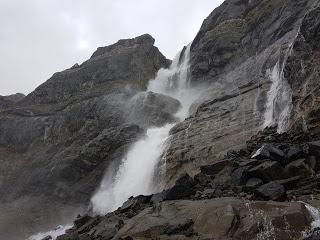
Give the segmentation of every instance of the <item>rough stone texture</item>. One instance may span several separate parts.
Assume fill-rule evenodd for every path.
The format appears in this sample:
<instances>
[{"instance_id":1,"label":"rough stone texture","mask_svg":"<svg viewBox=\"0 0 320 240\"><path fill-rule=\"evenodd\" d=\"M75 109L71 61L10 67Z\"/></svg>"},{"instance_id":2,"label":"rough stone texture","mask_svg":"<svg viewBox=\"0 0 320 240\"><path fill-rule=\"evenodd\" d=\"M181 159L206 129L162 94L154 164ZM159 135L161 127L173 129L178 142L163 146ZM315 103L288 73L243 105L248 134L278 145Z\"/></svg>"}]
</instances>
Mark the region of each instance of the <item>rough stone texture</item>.
<instances>
[{"instance_id":1,"label":"rough stone texture","mask_svg":"<svg viewBox=\"0 0 320 240\"><path fill-rule=\"evenodd\" d=\"M115 239L279 239L302 239L302 231L309 230L311 220L303 204L295 201L308 201L320 198L319 158L320 154L319 141L319 38L320 10L316 0L227 0L205 20L191 47L191 84L200 86L204 85L206 90L192 107L191 116L170 130L170 143L163 156L166 166L164 179L167 190L151 196L140 196L130 199L119 209L104 216L94 216L84 220L64 235L58 240ZM138 91L146 88L147 82L161 66L168 66L169 62L153 45L154 39L147 34L134 39L121 40L114 45L98 49L87 62L57 74L26 97L16 102L10 100L0 106L0 201L1 207L0 232L5 233L20 226L34 225L42 229L38 222L53 226L50 216L54 215L59 224L81 210L98 184L105 169L112 162L116 170L117 164L132 142L142 135L146 126L160 125L166 121L172 122L178 103L167 97L145 93L135 96ZM285 79L292 89L292 110L288 127L292 131L279 135L273 127L257 133L263 125L267 94L271 84L269 73L277 63L281 66ZM139 105L137 111L129 112L131 100L147 100L145 107ZM250 159L264 144L270 144L262 158ZM152 113L150 119L140 119L135 114L140 111L144 114ZM257 199L284 201L280 202L258 202ZM276 103L274 116L279 117L279 107ZM15 217L17 210L24 209L19 218Z\"/></svg>"},{"instance_id":2,"label":"rough stone texture","mask_svg":"<svg viewBox=\"0 0 320 240\"><path fill-rule=\"evenodd\" d=\"M85 226L79 229L75 228L71 229L69 233L58 237L58 240L97 239L176 239L218 239L225 240L234 239L243 240L269 239L286 240L290 235L290 239L302 239L302 231L308 230L311 219L302 203L253 202L245 201L232 198L222 198L220 199L215 199L196 201L185 200L175 201L167 201L145 209L130 219L127 219L118 214L110 214L103 217L97 217L94 224L88 223L89 228L85 231L82 230ZM107 237L105 233L99 236L97 233L102 231L100 229L103 222L106 229L109 229ZM119 218L123 219L123 223L114 227L115 223L119 223Z\"/></svg>"},{"instance_id":3,"label":"rough stone texture","mask_svg":"<svg viewBox=\"0 0 320 240\"><path fill-rule=\"evenodd\" d=\"M25 96L24 94L18 93L16 94L15 94L7 96L0 96L0 111L7 108L12 106L16 103L23 99Z\"/></svg>"},{"instance_id":4,"label":"rough stone texture","mask_svg":"<svg viewBox=\"0 0 320 240\"><path fill-rule=\"evenodd\" d=\"M150 92L142 92L137 94L131 99L128 107L129 117L131 121L146 127L149 126L162 126L166 123L172 123L178 120L176 118L174 115L179 109L181 105L179 101L171 97L156 93Z\"/></svg>"},{"instance_id":5,"label":"rough stone texture","mask_svg":"<svg viewBox=\"0 0 320 240\"><path fill-rule=\"evenodd\" d=\"M291 69L292 62L300 65L300 58L295 60L295 52L290 51L293 43L293 48L299 50L298 43L301 35L305 35L314 49L318 46L317 41L318 31L316 31L320 19L318 10L311 10L317 1L309 0L298 0L294 1L282 0L257 0L253 1L235 0L228 0L212 12L204 22L191 47L191 73L193 85L199 84L210 85L202 96L202 103L198 100L197 107L193 107L193 114L171 131L171 142L164 156L167 166L164 185L171 185L178 176L185 173L195 175L200 166L213 163L230 149L239 150L248 139L262 128L266 107L267 93L271 85L270 73L277 62L284 67L284 75L291 86L295 88L293 96L293 112L296 112L298 103L302 101L301 94L295 91L303 86L305 75L297 80L296 73L300 76L301 69ZM318 90L318 70L318 56L315 50L312 55L308 55L310 47L302 49L301 54L307 54L309 61L314 63L306 69L309 69L308 73L312 75L313 81L308 88L310 92ZM316 96L312 101L310 96L308 101L303 103L308 106L308 114L305 118L310 122L310 131L312 119L317 127L316 101ZM297 117L292 117L291 122L292 124ZM280 113L275 109L275 117ZM316 91L313 95L317 95Z\"/></svg>"},{"instance_id":6,"label":"rough stone texture","mask_svg":"<svg viewBox=\"0 0 320 240\"><path fill-rule=\"evenodd\" d=\"M293 91L293 104L295 111L292 112L292 120L294 127L301 127L306 130L316 134L319 133L319 121L317 120L319 116L319 74L320 68L319 53L320 49L319 42L319 29L320 21L319 22L320 9L319 2L314 9L307 13L302 23L301 28L293 45L292 52L289 57L284 73L289 82Z\"/></svg>"},{"instance_id":7,"label":"rough stone texture","mask_svg":"<svg viewBox=\"0 0 320 240\"><path fill-rule=\"evenodd\" d=\"M153 46L154 40L150 35L144 35L133 39L121 40L115 44L104 48L99 48L88 61L61 72L55 74L47 81L26 97L19 95L7 97L0 97L0 203L1 207L0 226L1 239L15 239L11 232L15 232L17 239L21 239L28 230L27 235L46 228L55 224L60 224L73 218L75 214L81 212L81 206L86 207L91 196L99 184L106 169L110 164L117 170L119 162L131 144L144 134L144 128L153 124L137 120L133 121L129 119L128 103L136 93L146 88L148 80L153 78L158 70L162 67L166 67L171 63ZM171 103L171 111L161 119L162 123L167 121L171 122L173 112L179 107L179 103L169 98L159 97L158 101L163 106ZM150 118L150 122L159 120ZM43 221L44 216L49 220ZM40 223L48 225L42 227Z\"/></svg>"}]
</instances>

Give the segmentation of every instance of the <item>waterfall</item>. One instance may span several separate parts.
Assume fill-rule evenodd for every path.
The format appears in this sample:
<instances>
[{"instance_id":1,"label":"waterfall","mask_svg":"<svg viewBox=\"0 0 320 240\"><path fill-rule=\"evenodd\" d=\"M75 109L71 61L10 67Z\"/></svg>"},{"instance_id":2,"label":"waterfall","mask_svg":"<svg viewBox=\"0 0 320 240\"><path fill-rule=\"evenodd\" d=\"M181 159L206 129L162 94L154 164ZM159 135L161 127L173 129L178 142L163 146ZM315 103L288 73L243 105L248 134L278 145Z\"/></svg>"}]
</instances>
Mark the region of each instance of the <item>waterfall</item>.
<instances>
[{"instance_id":1,"label":"waterfall","mask_svg":"<svg viewBox=\"0 0 320 240\"><path fill-rule=\"evenodd\" d=\"M52 240L57 238L58 236L63 235L66 231L72 227L72 225L67 225L63 226L62 225L58 226L54 229L47 232L41 232L31 236L26 240L37 240L48 239L52 239ZM48 238L48 236L51 236L51 238Z\"/></svg>"},{"instance_id":2,"label":"waterfall","mask_svg":"<svg viewBox=\"0 0 320 240\"><path fill-rule=\"evenodd\" d=\"M309 204L302 202L305 206L313 220L311 223L310 229L303 233L304 237L306 237L312 233L314 229L320 228L320 213L319 209L318 209L314 207Z\"/></svg>"},{"instance_id":3,"label":"waterfall","mask_svg":"<svg viewBox=\"0 0 320 240\"><path fill-rule=\"evenodd\" d=\"M280 133L285 131L287 127L289 121L292 108L292 91L288 83L284 77L283 69L284 71L284 65L288 56L288 53L284 62L281 67L279 60L274 67L272 71L268 71L267 74L271 81L271 86L267 94L266 109L264 115L264 121L263 128L277 124L278 126L278 132Z\"/></svg>"},{"instance_id":4,"label":"waterfall","mask_svg":"<svg viewBox=\"0 0 320 240\"><path fill-rule=\"evenodd\" d=\"M159 161L171 128L173 127L173 123L157 128L149 128L145 137L137 141L131 148L123 159L121 164L114 178L110 179L107 175L102 182L100 187L91 200L93 211L102 214L115 210L123 204L129 197L144 194L144 195L153 193L153 177L155 169ZM160 69L157 74L156 78L150 81L147 91L150 91L167 95L179 100L183 106L176 115L181 122L188 114L188 111L191 105L199 96L199 91L195 90L190 87L189 61L190 53L190 43L183 53L178 53L171 65L168 69Z\"/></svg>"}]
</instances>

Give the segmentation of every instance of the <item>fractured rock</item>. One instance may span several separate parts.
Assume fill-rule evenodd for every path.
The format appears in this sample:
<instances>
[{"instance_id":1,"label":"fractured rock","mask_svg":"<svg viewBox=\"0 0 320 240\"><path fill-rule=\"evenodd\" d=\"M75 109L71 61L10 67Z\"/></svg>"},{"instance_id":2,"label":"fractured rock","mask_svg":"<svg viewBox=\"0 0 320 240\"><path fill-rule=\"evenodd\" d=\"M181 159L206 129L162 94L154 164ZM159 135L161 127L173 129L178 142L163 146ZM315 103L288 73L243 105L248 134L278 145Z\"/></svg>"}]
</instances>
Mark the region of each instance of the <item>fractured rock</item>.
<instances>
[{"instance_id":1,"label":"fractured rock","mask_svg":"<svg viewBox=\"0 0 320 240\"><path fill-rule=\"evenodd\" d=\"M280 184L275 181L268 183L263 185L257 189L256 188L255 195L255 196L260 197L265 200L269 200L280 201L285 199L286 195L285 189L283 185Z\"/></svg>"}]
</instances>

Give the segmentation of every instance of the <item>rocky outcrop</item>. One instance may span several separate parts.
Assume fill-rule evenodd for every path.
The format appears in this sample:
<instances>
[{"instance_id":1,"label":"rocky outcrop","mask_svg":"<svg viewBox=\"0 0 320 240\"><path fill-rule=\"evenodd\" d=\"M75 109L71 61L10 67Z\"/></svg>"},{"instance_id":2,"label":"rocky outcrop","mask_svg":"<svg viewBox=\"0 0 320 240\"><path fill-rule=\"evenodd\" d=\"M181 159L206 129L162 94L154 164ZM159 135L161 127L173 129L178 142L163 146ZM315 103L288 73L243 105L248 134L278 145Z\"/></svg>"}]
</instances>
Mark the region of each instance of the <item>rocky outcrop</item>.
<instances>
[{"instance_id":1,"label":"rocky outcrop","mask_svg":"<svg viewBox=\"0 0 320 240\"><path fill-rule=\"evenodd\" d=\"M301 239L303 231L307 229L310 221L307 211L302 203L251 202L232 198L222 198L220 199L215 199L196 201L185 200L181 201L172 201L164 202L153 207L147 207L134 217L128 219L124 216L125 212L121 213L119 212L102 217L93 217L80 227L75 226L68 234L58 237L57 240L96 239L227 239L245 239L249 240L274 238L278 240L287 239L288 233L291 239Z\"/></svg>"},{"instance_id":2,"label":"rocky outcrop","mask_svg":"<svg viewBox=\"0 0 320 240\"><path fill-rule=\"evenodd\" d=\"M142 92L135 95L130 101L128 105L129 119L134 122L143 126L158 126L158 127L162 126L166 123L173 123L177 121L177 118L174 116L181 107L181 105L179 101L171 97L156 93L150 92Z\"/></svg>"},{"instance_id":3,"label":"rocky outcrop","mask_svg":"<svg viewBox=\"0 0 320 240\"><path fill-rule=\"evenodd\" d=\"M3 238L12 238L12 227L21 237L26 230L15 226L32 226L34 232L44 227L62 223L77 213L87 213L76 219L72 228L57 240L140 239L262 239L315 239L320 229L312 228L313 216L304 203L319 204L320 170L319 160L320 152L318 95L319 63L319 37L320 13L318 0L227 0L207 17L190 47L190 84L198 89L205 89L198 100L191 107L189 117L171 129L168 144L162 156L165 168L158 183L162 188L160 192L147 196L131 197L117 210L104 216L97 216L82 209L99 183L107 166L116 172L120 160L131 144L144 134L145 128L174 122L180 103L170 97L150 92L141 92L159 68L168 66L170 62L153 45L155 40L148 35L120 41L111 46L99 48L88 61L57 74L24 98L0 106L0 202L1 206L0 229ZM24 209L18 218L16 209Z\"/></svg>"},{"instance_id":4,"label":"rocky outcrop","mask_svg":"<svg viewBox=\"0 0 320 240\"><path fill-rule=\"evenodd\" d=\"M307 159L320 155L320 150L317 137L296 132L281 134L276 133L276 128L269 128L253 136L244 148L236 152L229 152L225 158L214 164L203 166L200 172L193 178L187 175L180 177L170 189L152 195L132 197L114 212L103 216L86 215L75 220L74 226L57 240L98 239L238 239L275 239L279 240L294 239L316 239L318 232L317 228L313 228L314 214L310 212L310 206L303 202L308 202L316 206L320 203L319 186L319 170ZM285 169L291 165L307 167L311 170L307 175L304 171L297 173L296 169L290 169L284 174L276 169ZM297 158L301 159L297 164ZM277 163L277 168L273 166Z\"/></svg>"},{"instance_id":5,"label":"rocky outcrop","mask_svg":"<svg viewBox=\"0 0 320 240\"><path fill-rule=\"evenodd\" d=\"M246 140L263 128L266 124L271 125L279 121L279 129L283 129L299 119L303 119L309 131L317 131L316 97L318 86L316 82L318 69L317 58L317 27L319 23L319 12L314 1L260 0L254 1L228 0L212 12L204 22L199 32L191 45L190 68L193 85L204 84L209 86L202 96L204 97L193 108L193 114L183 122L171 130L171 140L164 157L167 169L164 186L172 185L179 175L186 173L192 175L196 174L201 165L213 163L231 149L237 150L243 147ZM309 78L313 79L308 86L308 101L304 100L301 91ZM302 62L304 67L310 61L306 69L310 77L303 76L303 70L299 67ZM304 105L308 109L302 112L298 109ZM303 46L298 43L310 41ZM307 59L301 62L301 55ZM291 118L288 125L286 119Z\"/></svg>"},{"instance_id":6,"label":"rocky outcrop","mask_svg":"<svg viewBox=\"0 0 320 240\"><path fill-rule=\"evenodd\" d=\"M5 109L12 106L16 103L23 99L25 96L24 94L18 93L16 94L15 94L7 96L0 96L0 112L3 109Z\"/></svg>"},{"instance_id":7,"label":"rocky outcrop","mask_svg":"<svg viewBox=\"0 0 320 240\"><path fill-rule=\"evenodd\" d=\"M144 90L149 79L154 78L157 71L162 67L166 67L170 62L153 46L154 40L150 35L144 35L133 39L121 40L115 44L104 48L99 48L88 61L64 71L55 74L26 97L0 97L0 201L2 216L0 216L0 238L11 239L20 239L32 233L43 229L42 224L49 226L62 223L73 218L74 214L81 212L81 207L86 208L90 198L99 184L107 166L111 164L116 170L121 159L131 144L144 134L145 128L159 122L163 123L172 121L174 112L179 107L179 103L169 98L157 96L153 100L152 95L144 110L148 113L147 106L154 112L160 108L155 104L162 103L162 107L168 103L171 107L158 115L151 116L148 122L141 118L130 119L131 110L128 106L130 101L138 91ZM18 236L13 236L13 232Z\"/></svg>"}]
</instances>

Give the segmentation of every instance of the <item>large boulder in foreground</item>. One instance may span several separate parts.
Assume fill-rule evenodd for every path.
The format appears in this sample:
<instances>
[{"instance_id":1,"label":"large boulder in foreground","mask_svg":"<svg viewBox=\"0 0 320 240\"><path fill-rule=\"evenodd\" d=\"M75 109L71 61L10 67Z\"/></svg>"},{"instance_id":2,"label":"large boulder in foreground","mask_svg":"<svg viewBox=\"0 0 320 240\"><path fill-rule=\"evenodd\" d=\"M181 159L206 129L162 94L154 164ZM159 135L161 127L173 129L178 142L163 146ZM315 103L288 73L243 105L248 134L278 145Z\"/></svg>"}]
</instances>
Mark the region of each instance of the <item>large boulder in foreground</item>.
<instances>
[{"instance_id":1,"label":"large boulder in foreground","mask_svg":"<svg viewBox=\"0 0 320 240\"><path fill-rule=\"evenodd\" d=\"M303 237L303 232L309 230L312 218L303 203L292 202L288 203L250 201L246 201L233 198L219 198L215 199L194 201L186 200L165 201L146 208L131 218L127 219L124 212L118 212L108 214L103 217L95 217L79 228L75 227L66 234L58 237L58 240L72 240L89 238L95 240L102 239L169 239L173 240L176 239L201 239L244 240L269 239L287 240L289 235L291 240L299 240Z\"/></svg>"}]
</instances>

